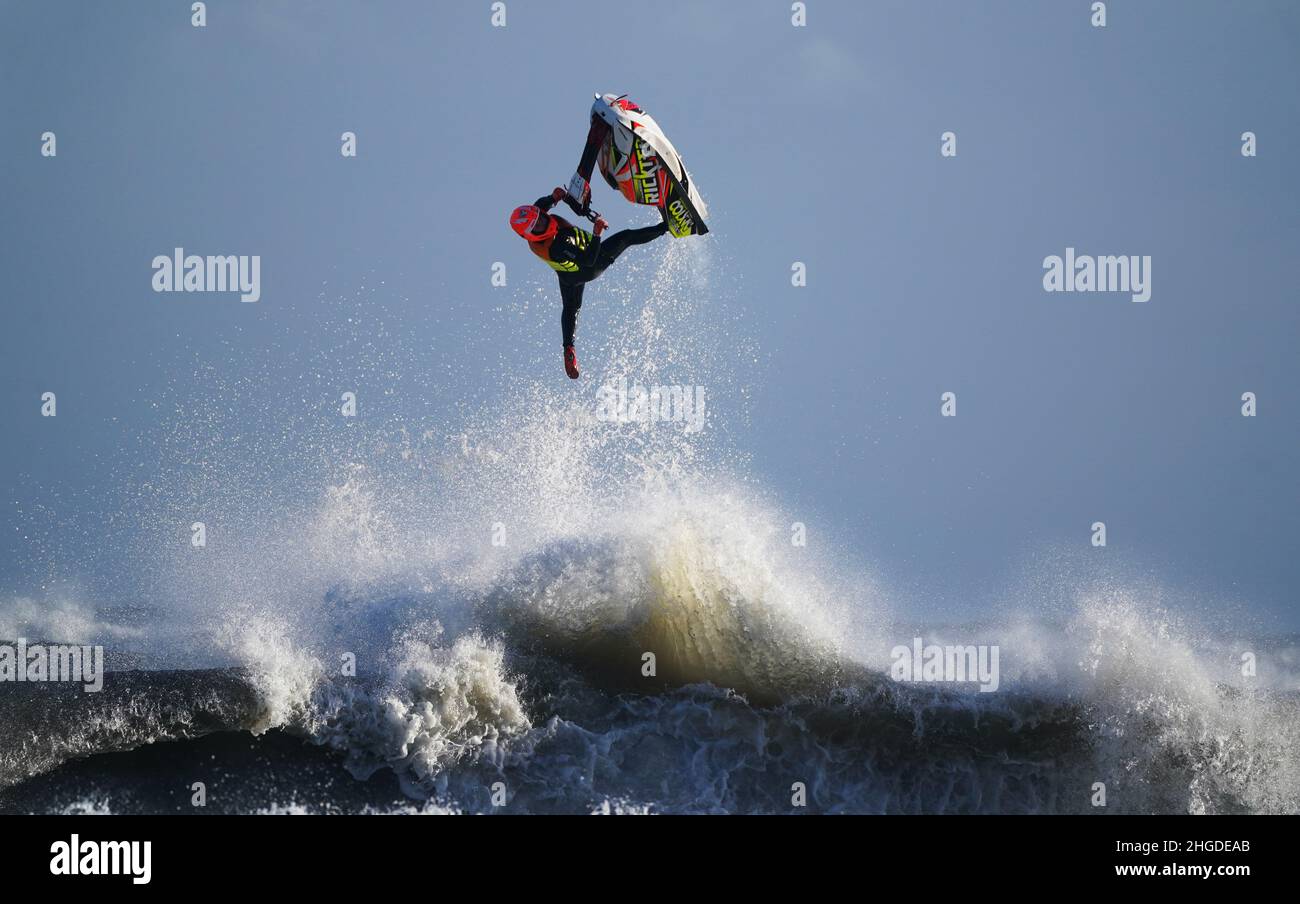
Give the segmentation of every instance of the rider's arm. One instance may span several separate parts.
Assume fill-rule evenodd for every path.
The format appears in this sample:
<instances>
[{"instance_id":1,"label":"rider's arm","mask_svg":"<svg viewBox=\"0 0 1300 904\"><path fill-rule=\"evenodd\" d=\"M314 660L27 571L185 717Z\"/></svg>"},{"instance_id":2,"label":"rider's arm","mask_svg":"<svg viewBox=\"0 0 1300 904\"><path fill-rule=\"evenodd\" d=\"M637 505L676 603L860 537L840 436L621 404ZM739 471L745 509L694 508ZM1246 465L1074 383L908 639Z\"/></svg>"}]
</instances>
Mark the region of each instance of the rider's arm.
<instances>
[{"instance_id":1,"label":"rider's arm","mask_svg":"<svg viewBox=\"0 0 1300 904\"><path fill-rule=\"evenodd\" d=\"M547 211L565 197L565 189L561 187L557 187L551 194L538 199L536 204L541 210Z\"/></svg>"}]
</instances>

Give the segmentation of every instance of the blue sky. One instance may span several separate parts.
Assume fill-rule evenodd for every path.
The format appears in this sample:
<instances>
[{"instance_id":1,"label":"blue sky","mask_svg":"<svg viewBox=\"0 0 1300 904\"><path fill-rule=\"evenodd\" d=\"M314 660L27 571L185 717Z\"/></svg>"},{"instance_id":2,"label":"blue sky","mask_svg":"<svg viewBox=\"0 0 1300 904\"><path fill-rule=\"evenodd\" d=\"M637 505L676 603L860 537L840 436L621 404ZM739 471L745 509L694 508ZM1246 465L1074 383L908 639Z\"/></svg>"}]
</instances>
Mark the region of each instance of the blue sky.
<instances>
[{"instance_id":1,"label":"blue sky","mask_svg":"<svg viewBox=\"0 0 1300 904\"><path fill-rule=\"evenodd\" d=\"M683 154L711 208L711 254L727 277L727 305L744 314L736 349L758 347L746 419L731 425L763 485L929 609L975 618L1045 556L1087 554L1090 524L1107 522L1110 561L1196 603L1300 629L1300 494L1295 285L1300 8L1288 3L1111 2L1106 29L1089 26L1088 2L809 2L807 27L792 28L788 2L607 5L514 2L505 28L491 28L489 3L209 3L207 28L191 28L187 3L0 3L0 155L4 184L3 470L11 490L0 518L0 592L25 592L50 578L81 579L76 556L41 554L73 520L97 518L127 471L139 479L158 463L138 449L178 399L210 399L222 380L259 378L279 354L326 362L362 384L398 380L401 412L439 422L467 398L489 399L506 371L562 381L554 293L516 317L499 311L551 278L504 225L509 210L568 180L580 150L592 93L625 90L652 112ZM263 301L153 294L149 261L179 245L198 253L260 254ZM1045 294L1042 259L1065 251L1152 256L1153 299L1137 305L1121 294ZM393 379L382 349L392 334L428 355ZM650 220L599 185L596 200L617 228ZM579 344L596 342L611 325L591 292ZM340 317L357 316L352 356L333 355ZM489 287L492 262L508 264L511 289ZM59 417L39 417L40 393L58 391ZM958 418L938 417L943 391L958 393ZM358 158L339 157L339 134L358 134ZM39 156L43 131L57 133L58 157ZM1239 416L1244 391L1258 394L1259 416ZM790 286L791 262L807 263L807 287ZM1242 157L1240 134L1257 133L1259 156ZM957 134L957 157L939 156L942 132ZM206 366L222 376L210 384L194 378Z\"/></svg>"}]
</instances>

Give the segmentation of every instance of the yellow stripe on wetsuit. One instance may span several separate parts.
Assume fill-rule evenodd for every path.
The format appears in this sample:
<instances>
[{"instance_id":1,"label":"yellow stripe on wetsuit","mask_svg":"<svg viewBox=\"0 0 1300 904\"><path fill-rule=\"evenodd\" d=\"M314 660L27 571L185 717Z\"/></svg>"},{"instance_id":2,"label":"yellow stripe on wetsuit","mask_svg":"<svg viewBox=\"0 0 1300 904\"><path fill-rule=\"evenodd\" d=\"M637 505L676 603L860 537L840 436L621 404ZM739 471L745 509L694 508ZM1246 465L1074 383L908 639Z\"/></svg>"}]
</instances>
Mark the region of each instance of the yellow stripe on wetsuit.
<instances>
[{"instance_id":1,"label":"yellow stripe on wetsuit","mask_svg":"<svg viewBox=\"0 0 1300 904\"><path fill-rule=\"evenodd\" d=\"M584 251L593 235L573 226L571 239L565 238L573 243L579 252ZM544 257L545 262L554 269L560 272L577 272L580 268L576 261L556 261Z\"/></svg>"}]
</instances>

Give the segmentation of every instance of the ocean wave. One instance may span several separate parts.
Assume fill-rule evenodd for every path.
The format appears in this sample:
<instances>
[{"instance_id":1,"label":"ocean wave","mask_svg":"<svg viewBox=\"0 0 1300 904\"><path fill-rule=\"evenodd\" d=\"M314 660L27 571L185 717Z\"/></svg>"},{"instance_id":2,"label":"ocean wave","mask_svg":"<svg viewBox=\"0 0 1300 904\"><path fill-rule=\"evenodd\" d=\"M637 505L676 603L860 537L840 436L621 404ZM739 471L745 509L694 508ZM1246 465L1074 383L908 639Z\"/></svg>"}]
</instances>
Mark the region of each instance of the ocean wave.
<instances>
[{"instance_id":1,"label":"ocean wave","mask_svg":"<svg viewBox=\"0 0 1300 904\"><path fill-rule=\"evenodd\" d=\"M0 789L51 770L67 761L117 751L130 751L149 744L199 737L213 732L253 730L263 706L259 690L244 671L237 670L151 671L108 672L101 692L86 694L80 684L58 683L8 684L0 695L0 723L6 727L0 734Z\"/></svg>"},{"instance_id":2,"label":"ocean wave","mask_svg":"<svg viewBox=\"0 0 1300 904\"><path fill-rule=\"evenodd\" d=\"M327 369L285 357L246 385L204 372L221 404L182 416L158 448L178 466L142 487L119 520L143 526L129 556L155 599L128 624L74 603L49 607L16 597L0 607L0 633L25 631L137 647L149 660L211 665L204 669L111 671L98 695L67 685L9 685L0 691L0 808L67 807L101 800L116 813L155 804L133 766L161 743L209 764L171 776L180 790L217 757L245 764L211 806L237 812L894 813L1300 812L1300 645L1197 630L1153 596L1118 582L1079 592L1072 608L1046 619L1030 601L978 625L919 626L856 560L862 551L791 543L792 517L767 495L717 417L698 433L663 424L607 422L593 416L599 388L504 373L498 399L445 431L377 433L361 424L341 432L311 411L257 432L243 422L276 377ZM702 386L740 422L751 390L735 362L753 356L730 325L708 243L679 243L602 281L599 311L610 312L609 338L589 345L586 376ZM998 691L891 680L890 650L917 637L928 643L990 643L1001 649ZM383 352L383 373L422 372L428 349L402 350L398 340ZM198 512L220 529L201 551L173 535ZM344 322L328 363L353 350L354 324ZM266 461L294 462L291 473L266 486ZM403 801L364 793L391 777ZM346 790L331 782L338 766L354 777Z\"/></svg>"},{"instance_id":3,"label":"ocean wave","mask_svg":"<svg viewBox=\"0 0 1300 904\"><path fill-rule=\"evenodd\" d=\"M335 750L358 781L390 769L418 812L492 812L504 788L507 810L519 812L652 813L799 812L798 797L813 812L920 813L1103 813L1108 812L1293 813L1300 809L1296 697L1286 692L1235 686L1212 679L1187 640L1119 600L1087 602L1064 632L1078 655L1071 678L989 694L896 682L867 668L840 671L848 680L821 688L795 680L777 700L757 701L711 680L634 691L615 686L584 655L605 659L603 626L594 647L532 643L527 634L402 640L387 672L358 681L329 675L295 657L314 683L294 706L284 707L282 669L192 673L112 674L102 695L88 695L74 736L49 725L44 704L6 713L32 743L0 757L12 782L33 774L32 749L47 750L46 769L66 757L86 757L163 741L181 743L211 731L292 732L308 743ZM281 809L336 813L333 803L283 794ZM614 655L635 652L621 637L612 642ZM361 807L357 812L387 812L407 805ZM1105 784L1105 807L1095 806L1097 783ZM732 662L724 667L735 675L756 673Z\"/></svg>"}]
</instances>

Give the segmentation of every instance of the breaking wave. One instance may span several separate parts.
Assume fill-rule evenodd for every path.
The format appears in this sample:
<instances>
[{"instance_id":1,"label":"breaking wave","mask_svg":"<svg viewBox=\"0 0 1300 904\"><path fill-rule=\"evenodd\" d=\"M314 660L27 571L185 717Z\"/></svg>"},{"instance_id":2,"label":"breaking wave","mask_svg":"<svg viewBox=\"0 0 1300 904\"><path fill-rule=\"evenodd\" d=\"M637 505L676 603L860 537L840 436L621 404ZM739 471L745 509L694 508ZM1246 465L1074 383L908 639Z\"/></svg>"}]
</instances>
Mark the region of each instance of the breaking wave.
<instances>
[{"instance_id":1,"label":"breaking wave","mask_svg":"<svg viewBox=\"0 0 1300 904\"><path fill-rule=\"evenodd\" d=\"M133 554L156 604L125 627L84 606L45 607L26 598L0 608L0 629L69 641L95 636L122 656L100 695L61 685L24 685L0 694L0 809L117 812L185 806L171 789L212 780L211 808L270 814L336 812L439 814L496 810L612 814L798 811L891 813L1096 812L1284 813L1300 811L1300 647L1290 638L1230 638L1200 629L1124 585L1079 589L1073 610L1054 620L1012 612L966 628L916 627L848 550L814 552L791 543L792 520L763 488L725 428L746 415L749 378L732 360L752 357L718 287L708 242L670 244L604 281L583 328L593 337L582 386L506 373L502 393L450 431L335 431L307 418L256 436L234 435L218 410L199 415L179 404L177 433L160 444L163 457L206 464L160 474L126 504L139 525L187 523L200 510L221 532L201 555L143 527ZM891 681L890 650L912 640L996 643L1002 652L999 691ZM618 378L705 388L706 430L595 417L600 384ZM413 367L426 353L393 343L375 369ZM298 466L267 484L259 464L289 453ZM246 397L247 386L220 385L223 399ZM1257 664L1253 675L1241 669L1243 651Z\"/></svg>"}]
</instances>

